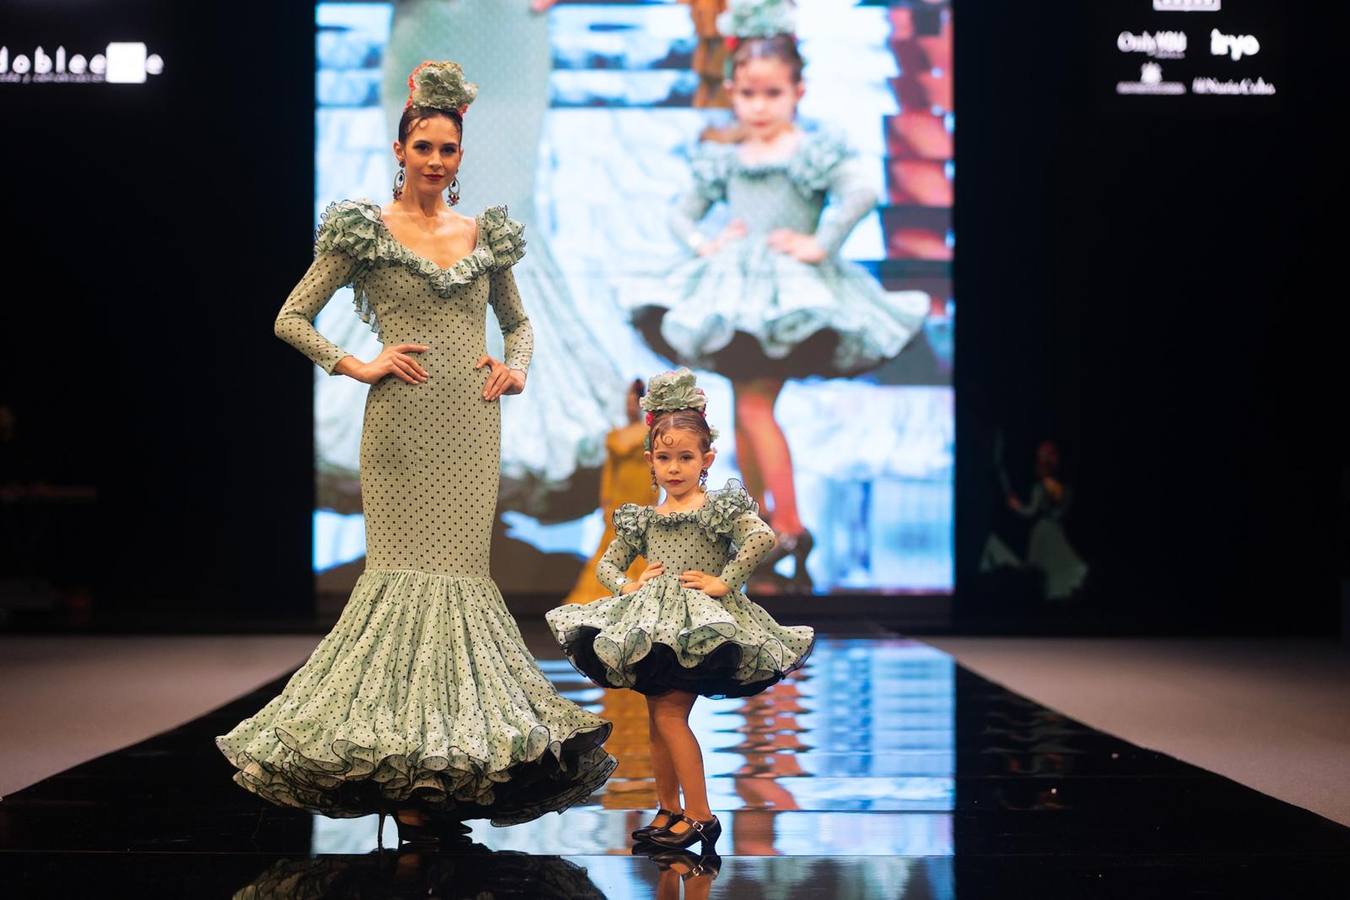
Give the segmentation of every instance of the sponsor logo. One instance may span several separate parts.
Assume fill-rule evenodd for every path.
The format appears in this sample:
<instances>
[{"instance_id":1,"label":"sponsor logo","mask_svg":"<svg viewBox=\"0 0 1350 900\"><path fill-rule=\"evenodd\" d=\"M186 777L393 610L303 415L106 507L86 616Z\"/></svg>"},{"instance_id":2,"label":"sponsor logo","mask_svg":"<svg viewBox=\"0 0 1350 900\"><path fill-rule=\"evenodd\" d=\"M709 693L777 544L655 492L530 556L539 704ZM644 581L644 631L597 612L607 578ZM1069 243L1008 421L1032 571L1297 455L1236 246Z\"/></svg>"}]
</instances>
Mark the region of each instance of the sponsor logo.
<instances>
[{"instance_id":1,"label":"sponsor logo","mask_svg":"<svg viewBox=\"0 0 1350 900\"><path fill-rule=\"evenodd\" d=\"M1117 48L1124 53L1144 53L1153 58L1164 59L1179 59L1184 57L1187 46L1187 38L1185 33L1180 31L1161 31L1154 33L1146 31L1140 34L1135 34L1128 31L1122 31L1117 38Z\"/></svg>"},{"instance_id":2,"label":"sponsor logo","mask_svg":"<svg viewBox=\"0 0 1350 900\"><path fill-rule=\"evenodd\" d=\"M1142 64L1140 77L1138 81L1131 82L1123 81L1117 83L1115 93L1125 95L1180 95L1186 92L1186 84L1179 82L1171 82L1163 80L1162 67L1157 63L1151 62Z\"/></svg>"},{"instance_id":3,"label":"sponsor logo","mask_svg":"<svg viewBox=\"0 0 1350 900\"><path fill-rule=\"evenodd\" d=\"M1153 10L1163 12L1216 12L1221 10L1221 0L1153 0Z\"/></svg>"},{"instance_id":4,"label":"sponsor logo","mask_svg":"<svg viewBox=\"0 0 1350 900\"><path fill-rule=\"evenodd\" d=\"M1196 77L1192 83L1192 92L1196 94L1250 96L1270 96L1276 93L1276 86L1259 77L1255 79L1246 78L1238 80L1228 79L1217 79L1210 77Z\"/></svg>"},{"instance_id":5,"label":"sponsor logo","mask_svg":"<svg viewBox=\"0 0 1350 900\"><path fill-rule=\"evenodd\" d=\"M149 52L143 42L110 42L102 52L87 56L81 53L68 53L63 45L50 52L39 46L31 53L12 53L7 46L0 46L0 83L145 83L149 76L161 75L164 64L160 55Z\"/></svg>"},{"instance_id":6,"label":"sponsor logo","mask_svg":"<svg viewBox=\"0 0 1350 900\"><path fill-rule=\"evenodd\" d=\"M1216 28L1211 30L1210 39L1210 53L1215 56L1229 55L1235 62L1244 56L1255 56L1260 50L1260 43L1254 35L1232 35L1224 34Z\"/></svg>"}]
</instances>

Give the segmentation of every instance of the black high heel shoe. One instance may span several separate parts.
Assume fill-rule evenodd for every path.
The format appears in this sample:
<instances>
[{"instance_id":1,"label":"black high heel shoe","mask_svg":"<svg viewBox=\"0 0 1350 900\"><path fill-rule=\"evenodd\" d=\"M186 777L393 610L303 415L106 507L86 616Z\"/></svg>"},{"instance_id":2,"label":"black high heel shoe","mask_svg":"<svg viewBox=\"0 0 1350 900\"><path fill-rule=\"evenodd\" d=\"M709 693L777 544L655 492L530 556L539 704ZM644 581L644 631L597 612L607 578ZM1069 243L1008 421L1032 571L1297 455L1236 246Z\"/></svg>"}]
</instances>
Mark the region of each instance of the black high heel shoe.
<instances>
[{"instance_id":1,"label":"black high heel shoe","mask_svg":"<svg viewBox=\"0 0 1350 900\"><path fill-rule=\"evenodd\" d=\"M710 820L704 821L696 820L682 814L676 821L682 821L691 826L678 834L670 830L675 823L665 829L652 832L647 838L647 842L666 849L683 849L701 841L706 854L712 852L716 842L722 831L720 822L715 814Z\"/></svg>"},{"instance_id":2,"label":"black high heel shoe","mask_svg":"<svg viewBox=\"0 0 1350 900\"><path fill-rule=\"evenodd\" d=\"M471 832L471 828L460 820L443 819L428 815L425 824L414 824L401 821L396 812L393 816L396 826L400 844L409 844L415 847L445 847L469 842L466 836Z\"/></svg>"},{"instance_id":3,"label":"black high heel shoe","mask_svg":"<svg viewBox=\"0 0 1350 900\"><path fill-rule=\"evenodd\" d=\"M674 865L683 863L688 871L678 873L683 881L709 874L715 879L720 872L721 858L716 852L709 851L700 856L685 850L662 850L648 856L662 872L672 869Z\"/></svg>"},{"instance_id":4,"label":"black high heel shoe","mask_svg":"<svg viewBox=\"0 0 1350 900\"><path fill-rule=\"evenodd\" d=\"M809 594L814 592L813 580L810 575L806 565L806 560L814 546L814 538L809 530L803 530L800 534L792 537L793 545L789 551L794 559L794 570L791 582L793 589L798 593Z\"/></svg>"},{"instance_id":5,"label":"black high heel shoe","mask_svg":"<svg viewBox=\"0 0 1350 900\"><path fill-rule=\"evenodd\" d=\"M659 807L656 813L657 817L665 815L668 820L665 825L660 825L650 824L631 831L631 835L634 840L642 842L648 840L650 834L658 830L663 830L671 824L682 815L682 811L674 811Z\"/></svg>"}]
</instances>

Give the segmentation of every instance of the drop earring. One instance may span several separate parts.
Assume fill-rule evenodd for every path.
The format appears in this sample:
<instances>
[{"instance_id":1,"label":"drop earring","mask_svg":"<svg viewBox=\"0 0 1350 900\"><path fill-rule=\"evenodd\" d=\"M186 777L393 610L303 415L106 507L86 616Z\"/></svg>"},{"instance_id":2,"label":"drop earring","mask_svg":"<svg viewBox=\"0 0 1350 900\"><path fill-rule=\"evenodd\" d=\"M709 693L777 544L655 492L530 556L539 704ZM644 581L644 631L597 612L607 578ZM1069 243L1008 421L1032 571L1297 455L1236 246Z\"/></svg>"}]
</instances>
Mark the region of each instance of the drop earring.
<instances>
[{"instance_id":1,"label":"drop earring","mask_svg":"<svg viewBox=\"0 0 1350 900\"><path fill-rule=\"evenodd\" d=\"M653 491L659 490L659 486L655 475L654 466L651 470L651 484Z\"/></svg>"},{"instance_id":2,"label":"drop earring","mask_svg":"<svg viewBox=\"0 0 1350 900\"><path fill-rule=\"evenodd\" d=\"M700 471L699 482L700 488L706 490L706 484L709 473L707 468L705 468Z\"/></svg>"},{"instance_id":3,"label":"drop earring","mask_svg":"<svg viewBox=\"0 0 1350 900\"><path fill-rule=\"evenodd\" d=\"M396 200L400 199L403 191L406 179L404 164L401 160L394 180L393 197Z\"/></svg>"},{"instance_id":4,"label":"drop earring","mask_svg":"<svg viewBox=\"0 0 1350 900\"><path fill-rule=\"evenodd\" d=\"M460 189L457 174L450 184L447 189L447 201L450 206L456 205L460 199Z\"/></svg>"}]
</instances>

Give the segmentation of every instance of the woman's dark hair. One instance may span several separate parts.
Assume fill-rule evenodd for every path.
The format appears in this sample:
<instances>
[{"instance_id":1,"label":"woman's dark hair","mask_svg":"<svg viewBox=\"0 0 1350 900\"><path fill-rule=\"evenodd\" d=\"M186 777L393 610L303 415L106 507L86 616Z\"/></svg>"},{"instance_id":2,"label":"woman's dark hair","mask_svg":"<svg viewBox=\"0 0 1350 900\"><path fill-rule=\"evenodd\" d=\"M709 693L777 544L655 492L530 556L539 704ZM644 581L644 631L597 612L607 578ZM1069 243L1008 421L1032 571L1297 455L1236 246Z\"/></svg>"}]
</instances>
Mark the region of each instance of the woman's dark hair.
<instances>
[{"instance_id":1,"label":"woman's dark hair","mask_svg":"<svg viewBox=\"0 0 1350 900\"><path fill-rule=\"evenodd\" d=\"M398 140L400 144L405 142L408 134L415 122L437 116L442 116L450 119L458 128L462 142L463 132L463 116L456 110L449 110L430 107L421 107L409 104L404 110L398 124Z\"/></svg>"},{"instance_id":2,"label":"woman's dark hair","mask_svg":"<svg viewBox=\"0 0 1350 900\"><path fill-rule=\"evenodd\" d=\"M681 430L690 431L698 435L702 453L711 449L712 438L710 429L703 414L696 409L681 409L658 413L650 429L650 441L653 452L661 441L670 431Z\"/></svg>"},{"instance_id":3,"label":"woman's dark hair","mask_svg":"<svg viewBox=\"0 0 1350 900\"><path fill-rule=\"evenodd\" d=\"M637 378L632 381L629 386L629 393L635 394L637 399L641 399L646 394L646 387L643 379Z\"/></svg>"},{"instance_id":4,"label":"woman's dark hair","mask_svg":"<svg viewBox=\"0 0 1350 900\"><path fill-rule=\"evenodd\" d=\"M804 65L804 61L799 52L795 36L786 34L779 34L768 37L747 38L740 41L731 55L729 73L733 78L736 69L756 59L777 59L789 67L793 82L800 82Z\"/></svg>"}]
</instances>

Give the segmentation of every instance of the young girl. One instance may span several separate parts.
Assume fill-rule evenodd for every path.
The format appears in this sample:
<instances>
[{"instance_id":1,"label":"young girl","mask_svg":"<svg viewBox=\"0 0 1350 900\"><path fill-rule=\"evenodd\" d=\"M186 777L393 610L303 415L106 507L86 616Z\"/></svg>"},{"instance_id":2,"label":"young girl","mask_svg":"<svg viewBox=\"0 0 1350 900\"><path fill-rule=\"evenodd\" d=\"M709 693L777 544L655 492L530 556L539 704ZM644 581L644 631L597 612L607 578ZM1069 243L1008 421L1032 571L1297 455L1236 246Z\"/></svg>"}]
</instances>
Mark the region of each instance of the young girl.
<instances>
[{"instance_id":1,"label":"young girl","mask_svg":"<svg viewBox=\"0 0 1350 900\"><path fill-rule=\"evenodd\" d=\"M599 579L614 595L583 605L567 605L553 609L545 616L572 665L596 683L606 688L629 688L646 695L652 760L660 808L651 824L632 833L636 840L681 849L701 840L710 851L722 829L708 805L700 747L687 722L696 697L742 697L758 694L803 664L814 643L814 631L807 626L783 627L740 591L751 572L774 547L773 531L756 515L757 505L737 481L711 492L703 486L714 457L713 434L704 417L706 401L687 368L653 378L643 402L649 426L647 458L654 483L666 492L664 502L655 507L624 504L614 512L615 535L597 571ZM639 553L649 561L635 582L624 571Z\"/></svg>"},{"instance_id":2,"label":"young girl","mask_svg":"<svg viewBox=\"0 0 1350 900\"><path fill-rule=\"evenodd\" d=\"M895 357L919 330L930 300L923 291L886 292L866 270L838 258L839 249L856 224L875 207L876 195L855 157L837 136L804 131L795 124L796 108L804 93L803 62L792 34L791 9L784 1L752 3L733 2L718 26L736 37L727 87L737 122L735 143L702 143L692 153L693 188L672 212L671 229L695 256L678 266L654 293L633 298L630 310L634 323L655 351L689 366L714 370L730 379L735 393L736 460L752 496L771 499L770 520L780 545L772 560L790 554L796 559L792 588L809 593L812 585L804 563L814 541L798 515L790 450L773 409L787 377L856 375ZM698 224L719 201L729 205L730 223L715 237L706 236Z\"/></svg>"}]
</instances>

